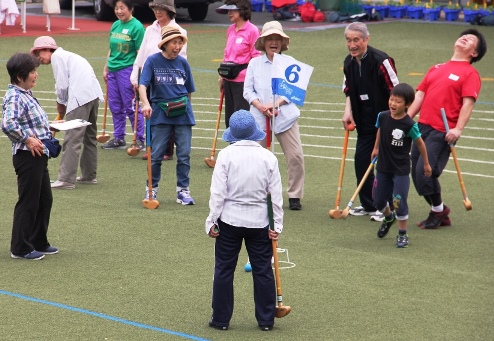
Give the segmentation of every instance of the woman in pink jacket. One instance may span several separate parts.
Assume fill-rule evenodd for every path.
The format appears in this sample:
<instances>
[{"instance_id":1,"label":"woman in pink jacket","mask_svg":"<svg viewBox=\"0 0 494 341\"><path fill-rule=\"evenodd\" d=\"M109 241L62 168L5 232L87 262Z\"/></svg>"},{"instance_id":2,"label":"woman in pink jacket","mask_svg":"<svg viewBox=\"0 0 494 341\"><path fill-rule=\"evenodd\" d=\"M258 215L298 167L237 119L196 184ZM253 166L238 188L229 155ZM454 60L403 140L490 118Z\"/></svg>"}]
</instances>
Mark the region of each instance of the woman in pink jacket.
<instances>
[{"instance_id":1,"label":"woman in pink jacket","mask_svg":"<svg viewBox=\"0 0 494 341\"><path fill-rule=\"evenodd\" d=\"M240 109L249 110L251 105L243 98L243 89L247 65L251 59L260 55L259 51L255 49L255 43L259 35L259 29L250 22L252 7L250 0L226 0L224 5L216 9L216 13L227 14L232 24L227 31L227 39L222 66L226 63L233 65L237 70L242 69L239 73L232 78L228 78L225 76L219 78L220 91L224 91L225 101L225 122L227 129L229 126L229 120L231 115Z\"/></svg>"}]
</instances>

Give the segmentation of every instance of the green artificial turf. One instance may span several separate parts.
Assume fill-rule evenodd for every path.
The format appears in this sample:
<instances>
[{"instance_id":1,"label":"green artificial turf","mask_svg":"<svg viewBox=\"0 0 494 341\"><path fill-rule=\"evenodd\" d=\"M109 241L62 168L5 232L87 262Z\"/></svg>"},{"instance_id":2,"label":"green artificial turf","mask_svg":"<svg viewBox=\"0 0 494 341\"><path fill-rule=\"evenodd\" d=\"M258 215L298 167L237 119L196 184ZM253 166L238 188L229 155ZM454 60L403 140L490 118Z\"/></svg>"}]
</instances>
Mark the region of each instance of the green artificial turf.
<instances>
[{"instance_id":1,"label":"green artificial turf","mask_svg":"<svg viewBox=\"0 0 494 341\"><path fill-rule=\"evenodd\" d=\"M289 251L289 259L296 267L281 270L283 303L292 307L291 315L277 321L271 333L260 333L255 322L251 274L242 270L247 258L245 251L241 253L235 280L235 310L229 331L222 332L206 327L211 311L211 288L214 260L214 241L204 234L204 222L208 214L209 186L212 171L203 161L210 155L219 100L216 69L224 47L225 27L192 25L187 27L189 35L189 57L197 89L192 101L197 123L193 131L190 187L196 206L182 206L175 203L175 160L163 163L157 211L146 210L142 205L146 175L146 162L126 155L125 151L99 151L98 185L77 185L74 191L55 190L49 234L50 243L60 248L60 253L36 262L11 260L9 250L13 207L16 201L16 180L11 161L9 140L2 134L0 138L0 184L1 191L0 231L0 340L180 340L184 339L239 340L491 340L494 333L493 230L489 212L494 186L494 90L491 52L476 66L485 81L470 122L456 148L473 210L466 212L452 159L441 179L445 202L451 207L453 226L431 231L420 230L415 223L427 216L429 208L412 187L409 196L410 216L409 233L411 244L407 249L396 249L395 244L396 226L382 241L375 236L379 225L365 217L350 217L345 220L330 220L328 211L334 208L344 135L340 121L344 107L344 97L341 93L342 62L347 52L342 28L310 32L288 31L291 41L288 54L315 67L299 123L304 147L306 174L302 212L285 211L285 228L279 246ZM406 23L372 24L370 44L387 52L395 58L400 80L416 86L431 65L449 60L454 42L465 25ZM56 36L59 46L82 55L91 62L101 82L107 47L107 34ZM53 120L56 115L52 67L41 65L35 95ZM0 53L0 83L4 90L9 82L4 63L15 52L29 50L34 37L2 38ZM352 132L347 157L341 204L345 206L356 188L353 166L355 136ZM485 34L490 48L494 47L493 28L479 27ZM276 145L282 176L286 185L286 171L280 147ZM60 159L53 159L49 166L52 179L56 179ZM103 107L101 103L98 125L101 130ZM218 139L218 151L227 144ZM127 143L132 140L129 124ZM282 253L279 260L286 260L286 253ZM109 112L109 131L112 126Z\"/></svg>"}]
</instances>

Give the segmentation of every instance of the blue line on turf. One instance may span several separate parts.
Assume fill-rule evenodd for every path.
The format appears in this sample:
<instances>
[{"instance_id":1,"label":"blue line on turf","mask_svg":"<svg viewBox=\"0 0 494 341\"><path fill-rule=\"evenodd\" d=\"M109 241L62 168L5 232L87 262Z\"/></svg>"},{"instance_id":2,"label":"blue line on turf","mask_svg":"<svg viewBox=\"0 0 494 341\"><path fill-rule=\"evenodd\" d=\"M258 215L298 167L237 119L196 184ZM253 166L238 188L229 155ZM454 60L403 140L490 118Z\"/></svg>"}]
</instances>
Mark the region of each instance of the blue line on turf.
<instances>
[{"instance_id":1,"label":"blue line on turf","mask_svg":"<svg viewBox=\"0 0 494 341\"><path fill-rule=\"evenodd\" d=\"M178 332L161 328L132 321L92 311L45 300L27 296L2 290L0 290L0 294L21 299L28 301L39 303L80 313L85 314L112 321L140 328L154 331L167 334L178 336L186 339L200 341L209 341L209 340L192 335Z\"/></svg>"}]
</instances>

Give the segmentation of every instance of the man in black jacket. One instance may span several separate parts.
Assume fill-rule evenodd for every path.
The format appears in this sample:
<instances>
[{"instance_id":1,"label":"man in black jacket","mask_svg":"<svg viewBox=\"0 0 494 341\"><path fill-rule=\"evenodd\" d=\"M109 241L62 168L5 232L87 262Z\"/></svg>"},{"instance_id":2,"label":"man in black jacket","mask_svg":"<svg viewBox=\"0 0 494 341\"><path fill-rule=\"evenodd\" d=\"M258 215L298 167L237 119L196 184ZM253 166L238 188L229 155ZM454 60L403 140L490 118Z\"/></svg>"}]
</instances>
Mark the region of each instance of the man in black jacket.
<instances>
[{"instance_id":1,"label":"man in black jacket","mask_svg":"<svg viewBox=\"0 0 494 341\"><path fill-rule=\"evenodd\" d=\"M345 129L351 124L355 125L357 132L357 140L355 156L355 168L357 183L361 181L371 161L371 154L374 146L377 130L375 126L378 113L382 111L388 110L388 101L391 89L398 83L397 73L393 58L389 57L385 52L376 49L368 45L369 39L369 32L367 26L360 22L355 22L348 25L344 32L349 53L344 61L344 74L343 91L346 96L346 102L344 114L342 120ZM375 174L371 173L359 193L361 205L349 211L351 215L371 215L371 220L382 220L382 216L377 212L372 200L372 188Z\"/></svg>"}]
</instances>

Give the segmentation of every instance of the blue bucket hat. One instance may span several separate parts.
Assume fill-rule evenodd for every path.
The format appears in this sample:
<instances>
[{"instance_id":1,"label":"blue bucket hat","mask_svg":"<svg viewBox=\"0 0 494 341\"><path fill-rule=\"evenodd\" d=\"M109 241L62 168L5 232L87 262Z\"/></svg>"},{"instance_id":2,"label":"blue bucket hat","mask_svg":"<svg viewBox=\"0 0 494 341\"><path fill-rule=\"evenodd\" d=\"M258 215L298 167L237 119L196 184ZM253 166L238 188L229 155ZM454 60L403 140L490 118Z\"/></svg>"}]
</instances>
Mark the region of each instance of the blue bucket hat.
<instances>
[{"instance_id":1,"label":"blue bucket hat","mask_svg":"<svg viewBox=\"0 0 494 341\"><path fill-rule=\"evenodd\" d=\"M234 112L229 121L229 128L226 129L222 137L225 142L232 143L242 140L260 141L264 139L266 135L265 131L262 131L251 113L245 110L239 110Z\"/></svg>"}]
</instances>

